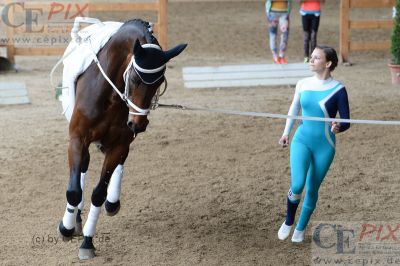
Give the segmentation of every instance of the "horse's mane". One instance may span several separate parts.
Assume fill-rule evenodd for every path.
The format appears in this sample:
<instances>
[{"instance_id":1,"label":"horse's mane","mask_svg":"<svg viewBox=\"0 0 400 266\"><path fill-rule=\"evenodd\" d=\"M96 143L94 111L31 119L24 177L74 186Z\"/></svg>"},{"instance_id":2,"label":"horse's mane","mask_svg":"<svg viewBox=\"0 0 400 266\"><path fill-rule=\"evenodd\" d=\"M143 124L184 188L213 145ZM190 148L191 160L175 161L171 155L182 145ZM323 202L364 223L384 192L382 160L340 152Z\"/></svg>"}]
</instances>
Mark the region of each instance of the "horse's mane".
<instances>
[{"instance_id":1,"label":"horse's mane","mask_svg":"<svg viewBox=\"0 0 400 266\"><path fill-rule=\"evenodd\" d=\"M153 35L152 25L148 22L141 19L133 19L131 20L125 21L121 28L127 26L135 26L140 30L141 30L148 44L149 43L154 44L158 44L158 42L157 40Z\"/></svg>"}]
</instances>

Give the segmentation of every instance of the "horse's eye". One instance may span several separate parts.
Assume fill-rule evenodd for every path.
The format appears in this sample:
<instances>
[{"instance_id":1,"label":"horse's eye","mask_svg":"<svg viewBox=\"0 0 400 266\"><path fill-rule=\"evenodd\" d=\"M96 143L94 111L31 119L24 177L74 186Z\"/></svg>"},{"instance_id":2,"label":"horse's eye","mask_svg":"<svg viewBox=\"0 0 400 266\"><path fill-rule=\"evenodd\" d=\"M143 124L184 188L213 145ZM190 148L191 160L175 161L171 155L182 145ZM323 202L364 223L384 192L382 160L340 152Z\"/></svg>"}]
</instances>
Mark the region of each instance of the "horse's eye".
<instances>
[{"instance_id":1,"label":"horse's eye","mask_svg":"<svg viewBox=\"0 0 400 266\"><path fill-rule=\"evenodd\" d=\"M130 77L130 81L137 85L139 85L142 81L139 76L135 71L132 71L132 75Z\"/></svg>"}]
</instances>

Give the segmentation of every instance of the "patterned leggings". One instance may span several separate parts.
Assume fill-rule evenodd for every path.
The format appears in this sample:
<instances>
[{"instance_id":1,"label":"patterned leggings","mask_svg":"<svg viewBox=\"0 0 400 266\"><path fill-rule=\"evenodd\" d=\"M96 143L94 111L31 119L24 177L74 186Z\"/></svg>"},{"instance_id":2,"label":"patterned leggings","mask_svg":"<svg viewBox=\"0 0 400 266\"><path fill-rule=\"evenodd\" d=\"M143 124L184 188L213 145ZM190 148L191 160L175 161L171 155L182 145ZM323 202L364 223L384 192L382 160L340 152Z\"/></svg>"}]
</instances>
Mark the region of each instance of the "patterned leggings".
<instances>
[{"instance_id":1,"label":"patterned leggings","mask_svg":"<svg viewBox=\"0 0 400 266\"><path fill-rule=\"evenodd\" d=\"M267 16L268 21L269 25L269 43L271 51L274 56L277 56L278 52L278 50L276 44L277 40L278 28L279 27L281 35L280 39L279 52L279 57L283 57L286 50L288 40L289 30L289 15L288 13L276 12L269 12Z\"/></svg>"}]
</instances>

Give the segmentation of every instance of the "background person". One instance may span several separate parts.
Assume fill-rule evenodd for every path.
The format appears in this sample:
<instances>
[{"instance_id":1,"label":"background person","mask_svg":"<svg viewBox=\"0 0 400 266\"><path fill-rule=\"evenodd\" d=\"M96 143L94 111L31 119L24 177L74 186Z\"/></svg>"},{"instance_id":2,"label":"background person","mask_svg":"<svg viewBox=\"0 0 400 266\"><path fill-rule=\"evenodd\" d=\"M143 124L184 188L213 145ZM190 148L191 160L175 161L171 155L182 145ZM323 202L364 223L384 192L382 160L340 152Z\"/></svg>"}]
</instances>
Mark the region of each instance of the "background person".
<instances>
[{"instance_id":1,"label":"background person","mask_svg":"<svg viewBox=\"0 0 400 266\"><path fill-rule=\"evenodd\" d=\"M289 18L291 7L291 0L267 0L265 5L266 9L266 14L268 22L269 32L269 43L273 58L274 64L286 64L287 62L285 57L285 53L288 41L289 31ZM278 26L281 34L279 46L279 50L278 52L277 44Z\"/></svg>"},{"instance_id":2,"label":"background person","mask_svg":"<svg viewBox=\"0 0 400 266\"><path fill-rule=\"evenodd\" d=\"M302 21L302 25L304 34L304 63L308 63L310 55L315 48L317 44L317 34L319 26L321 11L321 4L325 0L301 0L300 11Z\"/></svg>"}]
</instances>

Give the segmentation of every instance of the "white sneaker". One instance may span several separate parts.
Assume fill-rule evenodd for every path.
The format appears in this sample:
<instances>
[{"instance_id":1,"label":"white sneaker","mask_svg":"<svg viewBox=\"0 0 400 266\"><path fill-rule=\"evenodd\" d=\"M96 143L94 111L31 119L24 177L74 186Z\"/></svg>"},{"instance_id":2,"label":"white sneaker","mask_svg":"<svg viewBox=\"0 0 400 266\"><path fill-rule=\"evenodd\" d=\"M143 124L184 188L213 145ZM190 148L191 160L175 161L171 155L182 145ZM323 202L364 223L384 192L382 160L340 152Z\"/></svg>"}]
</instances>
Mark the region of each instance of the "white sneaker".
<instances>
[{"instance_id":1,"label":"white sneaker","mask_svg":"<svg viewBox=\"0 0 400 266\"><path fill-rule=\"evenodd\" d=\"M295 229L292 236L291 241L297 243L303 242L305 233L305 230L301 231L300 231L296 229Z\"/></svg>"},{"instance_id":2,"label":"white sneaker","mask_svg":"<svg viewBox=\"0 0 400 266\"><path fill-rule=\"evenodd\" d=\"M278 237L280 240L284 240L290 235L291 227L293 226L289 226L285 224L285 221L281 226L278 232Z\"/></svg>"}]
</instances>

